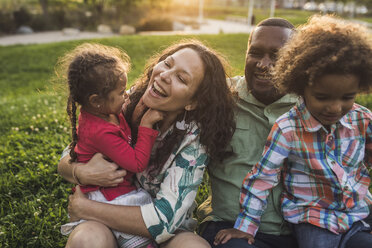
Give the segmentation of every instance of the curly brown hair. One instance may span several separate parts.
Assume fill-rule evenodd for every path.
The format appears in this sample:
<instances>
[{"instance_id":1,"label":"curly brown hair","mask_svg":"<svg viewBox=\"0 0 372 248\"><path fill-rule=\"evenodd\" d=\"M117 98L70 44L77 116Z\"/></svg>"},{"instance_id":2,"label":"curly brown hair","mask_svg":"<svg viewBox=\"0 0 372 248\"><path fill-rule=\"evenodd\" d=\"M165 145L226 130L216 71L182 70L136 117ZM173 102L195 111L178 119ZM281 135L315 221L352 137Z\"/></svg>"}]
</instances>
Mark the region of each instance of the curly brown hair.
<instances>
[{"instance_id":1,"label":"curly brown hair","mask_svg":"<svg viewBox=\"0 0 372 248\"><path fill-rule=\"evenodd\" d=\"M128 55L120 49L99 44L85 43L80 45L60 58L57 64L57 68L56 72L60 73L69 86L69 93L66 110L70 120L71 126L72 141L69 146L70 150L71 162L76 161L77 156L74 150L78 140L76 124L77 120L77 104L84 107L89 101L91 95L96 94L101 98L106 99L109 93L116 88L117 84L126 79L124 75L129 71L130 64Z\"/></svg>"},{"instance_id":2,"label":"curly brown hair","mask_svg":"<svg viewBox=\"0 0 372 248\"><path fill-rule=\"evenodd\" d=\"M138 123L131 123L131 117L136 106L146 90L148 85L155 65L164 60L169 56L182 49L189 48L193 50L200 56L205 68L204 76L200 85L193 98L198 103L196 109L187 112L186 123L193 121L199 124L200 130L200 142L205 147L210 158L217 159L222 159L225 155L224 150L230 141L235 130L235 122L233 110L235 103L232 93L226 82L226 73L224 67L227 63L218 53L207 47L199 41L195 40L186 40L173 45L167 48L159 54L154 56L149 62L145 72L140 79L136 82L130 95L130 103L127 108L126 117L132 129L136 130ZM161 169L164 163L174 149L178 147L186 134L187 130L178 130L175 126L171 135L167 136L161 149L157 149L154 159L156 170L154 174ZM181 113L177 116L176 121L181 121L185 113ZM132 139L135 143L136 138L135 136L136 132L132 131Z\"/></svg>"},{"instance_id":3,"label":"curly brown hair","mask_svg":"<svg viewBox=\"0 0 372 248\"><path fill-rule=\"evenodd\" d=\"M314 83L320 77L326 74L355 74L359 79L359 92L368 91L372 85L372 45L370 32L363 26L345 21L334 16L327 15L323 16L316 15L311 17L305 25L298 27L297 31L289 41L279 52L279 57L274 69L274 80L277 87L282 93L293 93L303 97L305 87Z\"/></svg>"}]
</instances>

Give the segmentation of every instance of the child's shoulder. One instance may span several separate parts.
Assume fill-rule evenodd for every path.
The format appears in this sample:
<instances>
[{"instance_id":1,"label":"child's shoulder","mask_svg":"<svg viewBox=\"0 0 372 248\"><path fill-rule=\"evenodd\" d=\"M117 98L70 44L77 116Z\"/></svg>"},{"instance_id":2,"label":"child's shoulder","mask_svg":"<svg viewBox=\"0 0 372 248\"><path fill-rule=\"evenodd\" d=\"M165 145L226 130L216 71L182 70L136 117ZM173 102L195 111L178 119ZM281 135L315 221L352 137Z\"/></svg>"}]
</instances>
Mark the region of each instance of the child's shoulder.
<instances>
[{"instance_id":1,"label":"child's shoulder","mask_svg":"<svg viewBox=\"0 0 372 248\"><path fill-rule=\"evenodd\" d=\"M349 113L353 119L360 119L361 116L364 119L372 120L372 112L368 108L363 106L356 103L355 102L352 108Z\"/></svg>"},{"instance_id":2,"label":"child's shoulder","mask_svg":"<svg viewBox=\"0 0 372 248\"><path fill-rule=\"evenodd\" d=\"M372 113L371 110L370 110L366 107L363 106L356 103L355 102L351 111L353 111L357 112L370 114Z\"/></svg>"},{"instance_id":3,"label":"child's shoulder","mask_svg":"<svg viewBox=\"0 0 372 248\"><path fill-rule=\"evenodd\" d=\"M367 108L361 105L354 103L353 107L352 108L347 115L344 116L344 121L354 125L359 125L362 123L366 123L364 124L371 123L372 121L372 111Z\"/></svg>"},{"instance_id":4,"label":"child's shoulder","mask_svg":"<svg viewBox=\"0 0 372 248\"><path fill-rule=\"evenodd\" d=\"M294 106L286 112L277 118L276 123L277 126L282 129L295 128L297 125L298 127L298 121L300 117L297 110L296 111L296 107Z\"/></svg>"}]
</instances>

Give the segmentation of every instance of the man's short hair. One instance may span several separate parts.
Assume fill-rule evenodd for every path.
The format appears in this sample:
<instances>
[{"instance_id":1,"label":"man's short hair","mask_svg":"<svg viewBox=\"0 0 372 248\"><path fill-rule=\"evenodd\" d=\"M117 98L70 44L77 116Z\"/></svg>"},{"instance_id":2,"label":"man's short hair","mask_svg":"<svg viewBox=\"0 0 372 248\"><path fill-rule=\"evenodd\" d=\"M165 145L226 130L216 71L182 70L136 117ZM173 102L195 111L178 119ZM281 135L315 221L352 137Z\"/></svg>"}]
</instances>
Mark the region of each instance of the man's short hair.
<instances>
[{"instance_id":1,"label":"man's short hair","mask_svg":"<svg viewBox=\"0 0 372 248\"><path fill-rule=\"evenodd\" d=\"M273 26L284 27L289 29L293 29L295 28L294 25L287 20L282 18L268 18L258 23L256 27L265 26Z\"/></svg>"},{"instance_id":2,"label":"man's short hair","mask_svg":"<svg viewBox=\"0 0 372 248\"><path fill-rule=\"evenodd\" d=\"M282 18L275 17L273 18L268 18L263 20L256 25L256 29L257 27L268 26L280 27L287 28L293 30L295 30L295 26L287 20ZM250 34L248 42L248 47L251 42L252 37L255 29L254 28Z\"/></svg>"}]
</instances>

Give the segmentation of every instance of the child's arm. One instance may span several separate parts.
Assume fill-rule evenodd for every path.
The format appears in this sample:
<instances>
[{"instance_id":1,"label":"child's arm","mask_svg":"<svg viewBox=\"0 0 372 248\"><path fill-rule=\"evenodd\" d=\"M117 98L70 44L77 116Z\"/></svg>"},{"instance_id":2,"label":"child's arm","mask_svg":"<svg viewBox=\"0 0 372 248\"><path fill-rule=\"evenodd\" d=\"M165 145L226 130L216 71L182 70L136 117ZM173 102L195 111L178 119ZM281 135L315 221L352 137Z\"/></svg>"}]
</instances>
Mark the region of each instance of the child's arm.
<instances>
[{"instance_id":1,"label":"child's arm","mask_svg":"<svg viewBox=\"0 0 372 248\"><path fill-rule=\"evenodd\" d=\"M96 137L94 137L95 141L95 146L98 151L108 157L122 168L128 171L136 173L143 171L147 166L151 153L152 147L155 141L158 134L158 131L152 129L147 127L142 127L140 126L138 130L138 137L137 142L135 148L131 147L127 142L114 131L110 131L109 126L106 131L102 134ZM152 121L161 120L163 115L157 111L152 110L151 115ZM123 118L122 116L119 118Z\"/></svg>"},{"instance_id":2,"label":"child's arm","mask_svg":"<svg viewBox=\"0 0 372 248\"><path fill-rule=\"evenodd\" d=\"M255 166L247 175L243 181L240 197L241 210L235 223L234 228L249 234L254 237L259 227L261 215L263 214L267 203L267 198L271 189L279 183L283 161L288 157L290 150L290 144L288 134L284 134L279 126L275 123L268 137L261 160Z\"/></svg>"},{"instance_id":3,"label":"child's arm","mask_svg":"<svg viewBox=\"0 0 372 248\"><path fill-rule=\"evenodd\" d=\"M253 236L249 234L234 228L229 228L231 229L226 229L219 231L215 237L214 244L215 245L224 244L230 240L231 239L236 238L247 239L248 243L250 245L254 243L254 238Z\"/></svg>"}]
</instances>

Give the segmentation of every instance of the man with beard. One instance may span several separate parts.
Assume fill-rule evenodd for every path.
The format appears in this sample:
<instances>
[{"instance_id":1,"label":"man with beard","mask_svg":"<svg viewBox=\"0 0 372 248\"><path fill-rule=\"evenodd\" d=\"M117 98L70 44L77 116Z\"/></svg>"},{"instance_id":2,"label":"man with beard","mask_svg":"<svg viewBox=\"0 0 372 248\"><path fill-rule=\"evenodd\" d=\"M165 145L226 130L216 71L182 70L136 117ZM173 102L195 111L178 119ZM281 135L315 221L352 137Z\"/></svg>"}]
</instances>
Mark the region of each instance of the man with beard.
<instances>
[{"instance_id":1,"label":"man with beard","mask_svg":"<svg viewBox=\"0 0 372 248\"><path fill-rule=\"evenodd\" d=\"M264 214L261 219L260 228L255 238L255 242L252 246L244 239L231 239L226 243L215 246L213 242L216 234L222 229L233 228L237 216L240 210L239 199L242 182L245 176L260 159L266 139L276 119L291 108L297 99L292 96L279 94L273 84L270 72L275 63L278 50L284 45L294 31L294 26L285 19L277 18L269 18L259 23L250 35L246 57L245 76L236 76L229 81L238 94L236 113L236 129L228 151L234 154L222 161L211 161L208 166L211 185L211 195L198 209L198 215L203 221L200 227L201 236L207 240L212 247L228 248L233 247L266 247L298 247L289 227L282 217L280 203L280 197L282 190L281 184L274 188L268 198L268 203Z\"/></svg>"}]
</instances>

